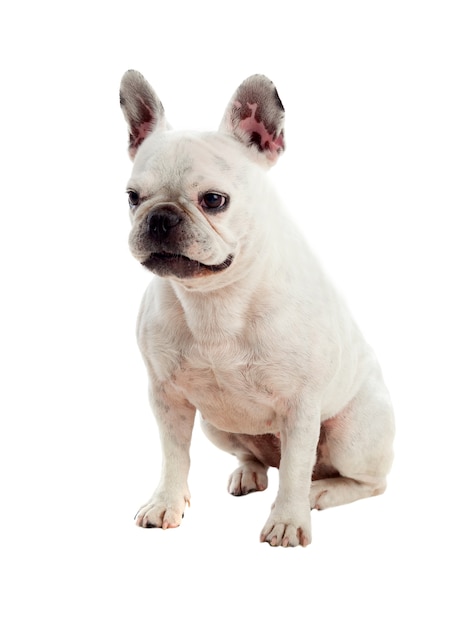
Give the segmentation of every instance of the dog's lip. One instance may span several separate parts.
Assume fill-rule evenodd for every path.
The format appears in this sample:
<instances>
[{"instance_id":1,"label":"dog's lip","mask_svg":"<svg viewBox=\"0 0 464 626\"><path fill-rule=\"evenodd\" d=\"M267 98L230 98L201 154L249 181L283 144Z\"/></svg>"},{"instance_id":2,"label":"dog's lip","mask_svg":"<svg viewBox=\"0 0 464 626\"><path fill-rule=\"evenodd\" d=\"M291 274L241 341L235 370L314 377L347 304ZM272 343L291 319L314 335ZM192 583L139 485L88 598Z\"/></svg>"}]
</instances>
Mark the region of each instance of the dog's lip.
<instances>
[{"instance_id":1,"label":"dog's lip","mask_svg":"<svg viewBox=\"0 0 464 626\"><path fill-rule=\"evenodd\" d=\"M234 256L230 253L225 260L219 264L208 265L180 254L176 254L165 252L152 252L142 263L145 267L150 270L161 275L167 275L172 274L180 278L185 278L220 272L228 268L233 262Z\"/></svg>"}]
</instances>

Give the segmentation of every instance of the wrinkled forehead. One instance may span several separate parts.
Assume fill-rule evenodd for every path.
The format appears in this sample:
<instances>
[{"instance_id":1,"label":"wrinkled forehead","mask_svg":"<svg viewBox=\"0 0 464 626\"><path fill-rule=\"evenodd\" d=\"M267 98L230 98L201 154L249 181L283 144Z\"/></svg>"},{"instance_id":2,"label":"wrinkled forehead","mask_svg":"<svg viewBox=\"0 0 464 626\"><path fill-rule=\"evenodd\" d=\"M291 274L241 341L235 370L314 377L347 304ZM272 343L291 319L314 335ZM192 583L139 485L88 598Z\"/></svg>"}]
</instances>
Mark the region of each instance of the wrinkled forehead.
<instances>
[{"instance_id":1,"label":"wrinkled forehead","mask_svg":"<svg viewBox=\"0 0 464 626\"><path fill-rule=\"evenodd\" d=\"M131 180L137 180L139 184L179 187L213 184L217 180L221 180L227 171L227 178L232 181L237 177L241 177L243 169L243 148L233 137L219 133L201 133L169 131L161 133L155 133L143 143L135 159Z\"/></svg>"}]
</instances>

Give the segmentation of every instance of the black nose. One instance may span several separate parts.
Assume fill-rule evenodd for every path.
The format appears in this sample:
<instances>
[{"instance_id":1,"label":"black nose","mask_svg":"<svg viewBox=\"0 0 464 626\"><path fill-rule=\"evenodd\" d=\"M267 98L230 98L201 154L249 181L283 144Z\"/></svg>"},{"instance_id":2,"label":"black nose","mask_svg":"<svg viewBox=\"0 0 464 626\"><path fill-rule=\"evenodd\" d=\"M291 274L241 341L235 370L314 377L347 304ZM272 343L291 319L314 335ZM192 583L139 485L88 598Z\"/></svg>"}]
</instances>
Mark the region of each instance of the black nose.
<instances>
[{"instance_id":1,"label":"black nose","mask_svg":"<svg viewBox=\"0 0 464 626\"><path fill-rule=\"evenodd\" d=\"M154 239L161 240L166 239L170 231L174 228L181 222L181 218L175 210L167 206L157 208L150 213L147 218L148 229L150 234Z\"/></svg>"}]
</instances>

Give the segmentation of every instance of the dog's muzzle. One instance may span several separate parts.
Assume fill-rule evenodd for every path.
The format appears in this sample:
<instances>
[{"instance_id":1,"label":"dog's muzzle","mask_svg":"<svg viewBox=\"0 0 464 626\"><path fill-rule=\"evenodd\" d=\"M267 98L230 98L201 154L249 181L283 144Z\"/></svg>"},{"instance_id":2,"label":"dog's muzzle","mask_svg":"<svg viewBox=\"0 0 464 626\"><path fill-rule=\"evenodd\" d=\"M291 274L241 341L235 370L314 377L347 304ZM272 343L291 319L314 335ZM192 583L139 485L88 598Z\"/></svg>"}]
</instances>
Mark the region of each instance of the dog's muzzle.
<instances>
[{"instance_id":1,"label":"dog's muzzle","mask_svg":"<svg viewBox=\"0 0 464 626\"><path fill-rule=\"evenodd\" d=\"M142 264L151 271L161 276L175 276L179 278L193 278L223 271L229 267L233 260L233 255L229 255L222 263L211 265L205 264L181 254L181 252L189 238L189 234L185 216L175 205L163 204L153 209L146 217L146 232L144 238L146 250L150 251Z\"/></svg>"}]
</instances>

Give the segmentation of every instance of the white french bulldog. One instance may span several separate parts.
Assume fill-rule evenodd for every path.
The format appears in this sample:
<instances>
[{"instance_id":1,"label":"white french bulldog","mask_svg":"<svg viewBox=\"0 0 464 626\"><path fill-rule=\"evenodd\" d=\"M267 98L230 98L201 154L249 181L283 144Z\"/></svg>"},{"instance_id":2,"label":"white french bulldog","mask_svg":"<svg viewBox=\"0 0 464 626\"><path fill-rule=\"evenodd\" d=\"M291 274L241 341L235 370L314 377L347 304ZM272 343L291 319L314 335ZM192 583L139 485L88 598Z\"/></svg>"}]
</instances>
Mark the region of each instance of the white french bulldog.
<instances>
[{"instance_id":1,"label":"white french bulldog","mask_svg":"<svg viewBox=\"0 0 464 626\"><path fill-rule=\"evenodd\" d=\"M177 132L169 128L160 100L140 73L130 70L122 78L120 100L130 133L129 153L135 164L127 187L131 218L130 249L137 260L155 275L143 299L138 322L138 340L149 375L151 404L158 422L163 453L161 480L151 499L139 510L135 520L140 527L177 528L190 497L188 484L189 450L196 411L201 413L203 431L218 447L238 457L239 465L229 479L228 491L236 496L267 488L267 468L279 467L279 489L260 540L274 546L305 546L311 542L311 508L322 509L383 493L391 464L394 421L391 403L376 358L364 340L345 305L329 283L267 180L266 171L284 150L284 109L273 83L260 74L249 77L239 87L228 105L218 132Z\"/></svg>"}]
</instances>

